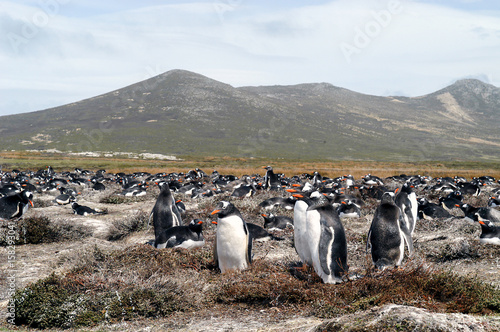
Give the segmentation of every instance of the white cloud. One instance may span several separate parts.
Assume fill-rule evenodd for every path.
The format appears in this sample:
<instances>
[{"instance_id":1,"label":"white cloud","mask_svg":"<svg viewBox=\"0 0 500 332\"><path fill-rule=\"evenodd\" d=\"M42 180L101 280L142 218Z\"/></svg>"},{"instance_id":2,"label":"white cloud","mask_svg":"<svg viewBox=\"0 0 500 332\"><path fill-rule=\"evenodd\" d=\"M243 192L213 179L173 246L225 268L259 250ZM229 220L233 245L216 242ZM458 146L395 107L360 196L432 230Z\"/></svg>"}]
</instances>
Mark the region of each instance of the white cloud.
<instances>
[{"instance_id":1,"label":"white cloud","mask_svg":"<svg viewBox=\"0 0 500 332\"><path fill-rule=\"evenodd\" d=\"M413 1L395 0L373 1L333 1L315 5L273 9L259 2L217 0L197 3L162 5L163 1L149 0L149 7L140 7L135 0L112 5L94 1L78 4L65 0L58 0L61 6L47 13L48 20L38 22L41 26L28 38L24 35L35 17L43 18L43 9L34 1L26 1L21 5L8 1L0 2L0 27L4 33L0 39L0 114L36 110L71 102L119 88L175 68L191 70L235 86L248 85L294 84L306 82L327 82L361 92L381 95L396 92L415 96L431 92L458 78L472 75L490 78L492 84L500 85L500 69L497 64L500 53L500 14L478 10L472 12ZM22 37L21 42L12 44L13 33ZM348 54L343 46L350 44L352 53ZM29 103L18 100L25 95Z\"/></svg>"}]
</instances>

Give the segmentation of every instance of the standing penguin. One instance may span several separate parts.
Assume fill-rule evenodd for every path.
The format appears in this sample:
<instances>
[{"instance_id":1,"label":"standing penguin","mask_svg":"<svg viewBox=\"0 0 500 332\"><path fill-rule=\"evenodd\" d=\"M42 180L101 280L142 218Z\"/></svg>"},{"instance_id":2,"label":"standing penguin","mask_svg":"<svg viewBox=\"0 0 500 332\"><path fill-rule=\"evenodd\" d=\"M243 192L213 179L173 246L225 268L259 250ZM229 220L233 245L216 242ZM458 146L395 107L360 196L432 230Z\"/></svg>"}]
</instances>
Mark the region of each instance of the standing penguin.
<instances>
[{"instance_id":1,"label":"standing penguin","mask_svg":"<svg viewBox=\"0 0 500 332\"><path fill-rule=\"evenodd\" d=\"M176 226L180 226L182 222L181 216L175 204L175 201L169 187L168 183L164 182L157 183L160 188L160 192L154 207L152 211L150 216L153 220L153 224L155 233L155 247L161 243L161 238L166 230L172 227Z\"/></svg>"},{"instance_id":2,"label":"standing penguin","mask_svg":"<svg viewBox=\"0 0 500 332\"><path fill-rule=\"evenodd\" d=\"M307 224L320 224L320 231L318 239L309 238L312 258L315 271L324 283L341 283L343 274L347 273L349 268L347 264L347 243L344 229L336 210L331 204L327 197L322 195L312 203L307 209Z\"/></svg>"},{"instance_id":3,"label":"standing penguin","mask_svg":"<svg viewBox=\"0 0 500 332\"><path fill-rule=\"evenodd\" d=\"M413 236L418 216L418 204L415 192L413 192L411 183L406 182L398 193L395 199L395 203L401 210L404 223L400 226L407 228Z\"/></svg>"},{"instance_id":4,"label":"standing penguin","mask_svg":"<svg viewBox=\"0 0 500 332\"><path fill-rule=\"evenodd\" d=\"M218 215L217 227L214 251L214 259L222 273L231 270L242 270L247 268L251 262L252 239L248 230L247 225L238 209L232 203L225 201L220 201L210 215Z\"/></svg>"},{"instance_id":5,"label":"standing penguin","mask_svg":"<svg viewBox=\"0 0 500 332\"><path fill-rule=\"evenodd\" d=\"M413 254L413 246L410 231L401 227L402 213L400 209L394 202L394 194L388 192L383 195L380 204L377 208L367 237L367 251L371 251L372 260L375 266L380 269L384 269L388 266L392 265L399 266L403 259L405 242L407 243L409 254Z\"/></svg>"},{"instance_id":6,"label":"standing penguin","mask_svg":"<svg viewBox=\"0 0 500 332\"><path fill-rule=\"evenodd\" d=\"M267 170L265 175L264 178L264 188L267 190L271 190L275 191L281 189L281 183L278 177L279 176L274 173L272 166L263 166L263 168Z\"/></svg>"},{"instance_id":7,"label":"standing penguin","mask_svg":"<svg viewBox=\"0 0 500 332\"><path fill-rule=\"evenodd\" d=\"M294 206L294 215L293 219L294 227L294 247L300 259L304 265L312 266L313 263L311 253L310 244L308 240L312 235L309 233L319 231L319 225L314 224L314 225L308 223L307 209L312 203L312 198L318 197L322 194L316 191L314 192L305 192L293 194L293 195L297 200ZM315 211L311 211L309 214L318 213Z\"/></svg>"}]
</instances>

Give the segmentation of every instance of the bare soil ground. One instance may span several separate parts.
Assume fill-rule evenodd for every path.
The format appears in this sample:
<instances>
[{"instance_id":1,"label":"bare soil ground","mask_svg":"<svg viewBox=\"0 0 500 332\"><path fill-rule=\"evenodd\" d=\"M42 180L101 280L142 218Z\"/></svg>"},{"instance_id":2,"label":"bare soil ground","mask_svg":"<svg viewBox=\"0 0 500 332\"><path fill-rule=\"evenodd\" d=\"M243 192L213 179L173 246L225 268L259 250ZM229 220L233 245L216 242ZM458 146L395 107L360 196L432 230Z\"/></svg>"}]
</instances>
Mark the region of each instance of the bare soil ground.
<instances>
[{"instance_id":1,"label":"bare soil ground","mask_svg":"<svg viewBox=\"0 0 500 332\"><path fill-rule=\"evenodd\" d=\"M387 305L328 320L309 315L302 309L284 311L279 308L268 308L251 311L247 307L233 307L217 307L203 309L195 314L179 312L167 318L126 321L116 324L101 324L91 330L128 331L283 331L344 330L348 331L413 329L418 330L463 331L500 331L500 317L436 313L410 306ZM77 203L108 211L108 214L89 217L74 215L70 206L60 206L52 202L54 194L37 194L35 207L29 210L27 217L35 215L48 217L52 223L71 224L90 232L91 236L76 240L43 244L16 245L15 284L18 289L47 276L53 272L63 275L82 260L86 253L97 247L106 252L146 243L154 238L153 227L126 235L120 240L110 241L111 236L120 232L119 224L137 215L149 214L155 202L158 188L151 188L147 196L139 199L131 199L121 204L104 204L100 200L113 194L119 187L114 187L102 193L96 193L85 187ZM453 218L438 220L422 220L418 222L414 239L415 255L404 260L410 264L426 264L449 270L461 275L474 276L484 282L500 286L500 246L486 245L479 242L480 228L478 224L463 218L461 211L456 210ZM362 211L362 218L343 220L348 242L348 261L351 273L363 275L370 261L365 252L366 236L377 204L376 200L368 200ZM282 240L254 241L253 254L254 261L265 260L291 264L299 263L293 245L293 229L273 233ZM212 217L208 215L218 201L228 197L224 196L195 200L175 194L179 198L183 198L189 214L183 218L186 222L195 217L205 220L204 235L207 241L205 250L209 250L213 243L215 228L211 223ZM239 208L247 222L264 225L257 204L273 194L261 192L249 199L232 199L233 203ZM2 287L6 286L6 277L11 269L6 260L7 252L5 247L0 247L0 272ZM0 297L0 310L5 311L9 298L2 291ZM485 205L485 198L467 197L468 201L474 205ZM292 216L291 211L279 210L281 214ZM4 329L13 328L2 322Z\"/></svg>"}]
</instances>

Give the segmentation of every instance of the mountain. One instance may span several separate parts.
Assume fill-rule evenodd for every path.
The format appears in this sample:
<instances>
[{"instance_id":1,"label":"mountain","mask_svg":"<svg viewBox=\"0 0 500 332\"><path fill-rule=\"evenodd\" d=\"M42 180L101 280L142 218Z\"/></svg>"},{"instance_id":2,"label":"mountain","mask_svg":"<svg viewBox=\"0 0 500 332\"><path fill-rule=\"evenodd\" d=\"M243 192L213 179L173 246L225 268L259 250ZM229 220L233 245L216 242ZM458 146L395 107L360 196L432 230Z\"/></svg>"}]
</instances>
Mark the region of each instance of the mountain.
<instances>
[{"instance_id":1,"label":"mountain","mask_svg":"<svg viewBox=\"0 0 500 332\"><path fill-rule=\"evenodd\" d=\"M39 150L54 149L76 152L87 151L146 152L172 155L266 157L312 159L355 159L407 161L428 160L500 160L500 88L475 80L461 80L443 89L421 97L384 97L362 94L325 83L284 86L234 87L192 72L173 70L147 80L92 98L66 105L41 111L0 117L0 138L3 150Z\"/></svg>"}]
</instances>

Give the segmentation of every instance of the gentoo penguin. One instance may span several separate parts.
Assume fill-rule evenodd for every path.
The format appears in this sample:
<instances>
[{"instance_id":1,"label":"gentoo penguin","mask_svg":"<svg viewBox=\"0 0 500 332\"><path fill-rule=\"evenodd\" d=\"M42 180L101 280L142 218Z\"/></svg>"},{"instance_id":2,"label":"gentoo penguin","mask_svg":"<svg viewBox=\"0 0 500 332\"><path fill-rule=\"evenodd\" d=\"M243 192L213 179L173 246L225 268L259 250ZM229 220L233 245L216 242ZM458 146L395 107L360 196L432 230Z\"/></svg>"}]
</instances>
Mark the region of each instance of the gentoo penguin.
<instances>
[{"instance_id":1,"label":"gentoo penguin","mask_svg":"<svg viewBox=\"0 0 500 332\"><path fill-rule=\"evenodd\" d=\"M202 227L203 221L198 219L194 219L186 226L176 226L168 228L164 233L160 235L157 243L155 239L155 248L180 248L189 249L201 247L206 243L202 234Z\"/></svg>"},{"instance_id":2,"label":"gentoo penguin","mask_svg":"<svg viewBox=\"0 0 500 332\"><path fill-rule=\"evenodd\" d=\"M487 207L481 207L476 213L476 217L481 226L482 232L480 236L480 242L485 243L491 244L500 245L500 212L494 209Z\"/></svg>"},{"instance_id":3,"label":"gentoo penguin","mask_svg":"<svg viewBox=\"0 0 500 332\"><path fill-rule=\"evenodd\" d=\"M477 217L476 214L480 208L479 207L475 207L466 203L462 203L464 204L457 204L456 208L457 207L459 208L463 211L464 215L464 219L468 219L467 220L472 222L477 221Z\"/></svg>"},{"instance_id":4,"label":"gentoo penguin","mask_svg":"<svg viewBox=\"0 0 500 332\"><path fill-rule=\"evenodd\" d=\"M99 180L95 178L90 181L93 183L92 189L98 191L104 191L106 189L105 185L100 182L99 181Z\"/></svg>"},{"instance_id":5,"label":"gentoo penguin","mask_svg":"<svg viewBox=\"0 0 500 332\"><path fill-rule=\"evenodd\" d=\"M418 201L418 213L419 219L425 219L427 220L439 218L449 218L453 216L449 212L439 205L430 202L425 198L420 198Z\"/></svg>"},{"instance_id":6,"label":"gentoo penguin","mask_svg":"<svg viewBox=\"0 0 500 332\"><path fill-rule=\"evenodd\" d=\"M313 263L311 253L310 243L309 239L312 237L315 239L319 238L320 230L320 223L310 224L308 218L309 218L307 208L313 203L313 199L316 199L323 195L317 191L310 193L305 192L300 194L294 194L293 197L298 198L294 206L294 215L293 219L294 227L294 247L304 267L308 265L312 266ZM315 220L319 221L319 212L313 210L309 212L310 215L317 214L318 216Z\"/></svg>"},{"instance_id":7,"label":"gentoo penguin","mask_svg":"<svg viewBox=\"0 0 500 332\"><path fill-rule=\"evenodd\" d=\"M402 213L400 209L395 202L393 193L389 192L383 195L380 205L376 209L372 223L367 236L367 252L371 251L372 260L375 266L380 269L384 269L389 266L399 266L404 258L404 247L406 241L410 256L413 252L413 247L411 235L409 231L401 227Z\"/></svg>"},{"instance_id":8,"label":"gentoo penguin","mask_svg":"<svg viewBox=\"0 0 500 332\"><path fill-rule=\"evenodd\" d=\"M274 197L267 199L259 203L259 207L263 208L267 210L271 210L277 207L279 207L283 208L287 210L293 210L296 199L293 197L286 198L282 197Z\"/></svg>"},{"instance_id":9,"label":"gentoo penguin","mask_svg":"<svg viewBox=\"0 0 500 332\"><path fill-rule=\"evenodd\" d=\"M382 185L384 184L382 180L379 177L371 175L372 174L368 174L364 176L363 179L364 184L369 185Z\"/></svg>"},{"instance_id":10,"label":"gentoo penguin","mask_svg":"<svg viewBox=\"0 0 500 332\"><path fill-rule=\"evenodd\" d=\"M234 189L234 190L231 195L232 197L247 198L253 196L256 192L257 190L254 184L250 184L248 185L244 185Z\"/></svg>"},{"instance_id":11,"label":"gentoo penguin","mask_svg":"<svg viewBox=\"0 0 500 332\"><path fill-rule=\"evenodd\" d=\"M72 207L74 214L85 216L92 215L99 215L106 214L106 212L100 211L95 210L87 206L83 206L78 204L79 203L74 202L73 204L72 202Z\"/></svg>"},{"instance_id":12,"label":"gentoo penguin","mask_svg":"<svg viewBox=\"0 0 500 332\"><path fill-rule=\"evenodd\" d=\"M56 196L54 200L54 202L55 202L60 205L66 205L71 203L75 201L76 199L73 195L67 194L61 194L57 196Z\"/></svg>"},{"instance_id":13,"label":"gentoo penguin","mask_svg":"<svg viewBox=\"0 0 500 332\"><path fill-rule=\"evenodd\" d=\"M289 226L294 227L293 224L293 220L290 218L286 216L277 216L272 213L268 215L264 214L260 215L264 218L264 228L269 230L270 231L274 231L278 230L281 231L285 229Z\"/></svg>"},{"instance_id":14,"label":"gentoo penguin","mask_svg":"<svg viewBox=\"0 0 500 332\"><path fill-rule=\"evenodd\" d=\"M175 201L169 187L168 183L164 182L159 182L158 185L160 189L159 195L150 215L150 221L152 217L155 234L155 243L160 243L160 236L168 229L175 226L182 226L182 221L181 216L175 204Z\"/></svg>"},{"instance_id":15,"label":"gentoo penguin","mask_svg":"<svg viewBox=\"0 0 500 332\"><path fill-rule=\"evenodd\" d=\"M342 276L348 272L349 267L347 264L347 243L344 228L336 211L326 196L322 195L314 201L307 209L307 221L308 227L313 224L315 225L319 224L319 236L315 238L318 234L310 233L310 237L307 240L310 246L313 265L315 271L324 283L338 283L342 282Z\"/></svg>"},{"instance_id":16,"label":"gentoo penguin","mask_svg":"<svg viewBox=\"0 0 500 332\"><path fill-rule=\"evenodd\" d=\"M278 177L274 172L272 166L264 166L263 168L267 170L265 175L264 178L264 188L267 190L277 190L281 189L281 183Z\"/></svg>"},{"instance_id":17,"label":"gentoo penguin","mask_svg":"<svg viewBox=\"0 0 500 332\"><path fill-rule=\"evenodd\" d=\"M396 205L401 209L404 224L401 225L402 228L406 227L410 232L412 236L414 233L415 227L418 216L418 203L416 198L416 194L412 191L412 185L408 182L406 182L397 193L395 200Z\"/></svg>"},{"instance_id":18,"label":"gentoo penguin","mask_svg":"<svg viewBox=\"0 0 500 332\"><path fill-rule=\"evenodd\" d=\"M500 198L492 196L490 198L489 196L488 205L490 207L495 207L500 206Z\"/></svg>"},{"instance_id":19,"label":"gentoo penguin","mask_svg":"<svg viewBox=\"0 0 500 332\"><path fill-rule=\"evenodd\" d=\"M276 238L265 230L265 229L258 225L248 222L246 224L252 240L261 241L267 241L271 239L276 239Z\"/></svg>"},{"instance_id":20,"label":"gentoo penguin","mask_svg":"<svg viewBox=\"0 0 500 332\"><path fill-rule=\"evenodd\" d=\"M29 191L21 191L20 193L13 195L0 198L0 218L7 219L11 219L21 217L25 213L26 213L30 204L33 208L33 194Z\"/></svg>"},{"instance_id":21,"label":"gentoo penguin","mask_svg":"<svg viewBox=\"0 0 500 332\"><path fill-rule=\"evenodd\" d=\"M337 208L337 212L339 216L341 219L346 218L359 218L361 213L360 207L349 199L345 199L347 200L342 201L340 205Z\"/></svg>"},{"instance_id":22,"label":"gentoo penguin","mask_svg":"<svg viewBox=\"0 0 500 332\"><path fill-rule=\"evenodd\" d=\"M252 239L246 223L238 209L232 203L225 201L220 201L210 215L218 215L216 235L214 250L214 259L222 273L231 270L242 270L248 268L251 262Z\"/></svg>"}]
</instances>

